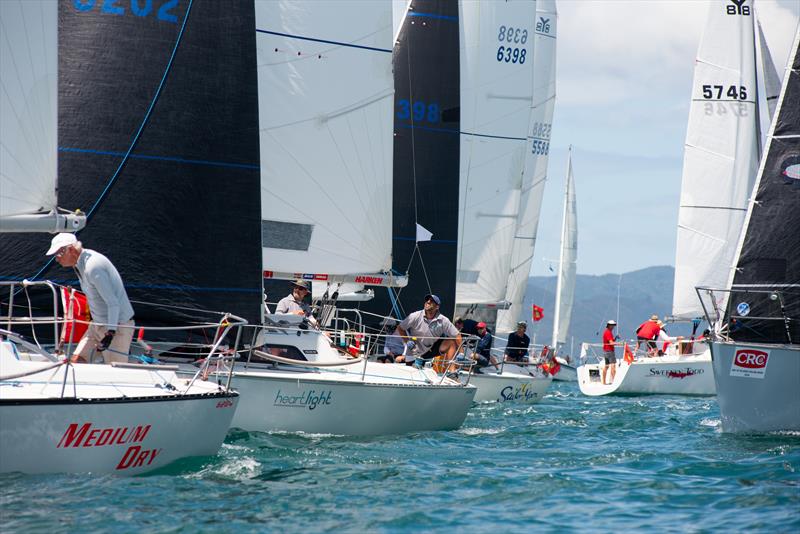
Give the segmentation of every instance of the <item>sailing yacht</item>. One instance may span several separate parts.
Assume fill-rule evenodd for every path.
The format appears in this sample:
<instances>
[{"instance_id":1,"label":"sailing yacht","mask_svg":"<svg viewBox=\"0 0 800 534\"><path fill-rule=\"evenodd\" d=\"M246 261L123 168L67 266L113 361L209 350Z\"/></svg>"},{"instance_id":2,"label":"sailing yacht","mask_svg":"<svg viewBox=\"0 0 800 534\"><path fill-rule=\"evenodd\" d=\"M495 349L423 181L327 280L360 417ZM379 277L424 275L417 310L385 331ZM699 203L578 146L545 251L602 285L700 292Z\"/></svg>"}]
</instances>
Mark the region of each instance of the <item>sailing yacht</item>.
<instances>
[{"instance_id":1,"label":"sailing yacht","mask_svg":"<svg viewBox=\"0 0 800 534\"><path fill-rule=\"evenodd\" d=\"M331 284L330 295L336 293L341 283L402 287L406 281L391 274L394 81L392 69L392 2L256 1L256 26L259 96L259 120L262 169L262 234L264 278L271 280L296 278ZM297 315L264 313L263 325L253 330L248 351L234 367L233 384L242 394L242 402L232 425L245 430L370 435L453 429L462 425L477 389L425 367L376 363L339 349L337 335L324 332Z\"/></svg>"},{"instance_id":2,"label":"sailing yacht","mask_svg":"<svg viewBox=\"0 0 800 534\"><path fill-rule=\"evenodd\" d=\"M695 286L722 287L729 276L760 156L760 132L757 84L762 75L757 68L757 44L755 14L751 1L745 0L735 14L730 13L725 4L714 2L709 5L708 17L696 60L685 148L678 227L672 319L690 321L704 314L694 290ZM625 394L672 394L715 395L710 351L706 343L693 340L673 341L658 357L642 353L632 354L636 359L618 359L616 378L610 386L600 382L599 364L590 363L579 368L579 385L586 395ZM772 61L762 61L763 69Z\"/></svg>"},{"instance_id":3,"label":"sailing yacht","mask_svg":"<svg viewBox=\"0 0 800 534\"><path fill-rule=\"evenodd\" d=\"M238 402L238 395L227 387L200 379L201 368L188 381L177 377L174 367L127 364L102 365L88 364L75 365L51 347L65 331L64 317L59 313L57 292L61 290L52 282L0 282L0 316L4 317L0 335L0 472L41 473L70 472L112 473L126 475L146 473L184 457L216 454L224 440ZM0 2L0 15L5 33L0 43L0 79L4 80L0 99L0 227L7 232L50 232L79 230L86 222L82 215L57 213L56 163L58 64L58 2L30 0L15 2ZM232 316L226 316L220 339L245 322ZM44 312L32 293L40 290L51 297L52 308ZM207 365L218 348L218 344L208 354ZM28 312L21 318L18 313L19 308ZM72 351L68 340L66 355Z\"/></svg>"},{"instance_id":4,"label":"sailing yacht","mask_svg":"<svg viewBox=\"0 0 800 534\"><path fill-rule=\"evenodd\" d=\"M456 290L456 314L487 321L493 330L497 310L509 306L504 300L511 264L511 256L521 203L534 78L536 3L531 0L518 0L500 3L459 2L461 96L460 169L458 264ZM492 366L471 377L462 371L462 381L469 380L479 388L475 400L538 402L552 381L535 366L518 365L505 362L496 373Z\"/></svg>"},{"instance_id":5,"label":"sailing yacht","mask_svg":"<svg viewBox=\"0 0 800 534\"><path fill-rule=\"evenodd\" d=\"M729 290L697 288L709 322L716 325L711 344L714 377L720 409L722 431L730 432L800 431L800 231L800 171L800 111L796 105L800 96L800 30L797 31L776 109L776 115L768 134L765 155L760 164L753 199L749 202L744 228L736 256Z\"/></svg>"},{"instance_id":6,"label":"sailing yacht","mask_svg":"<svg viewBox=\"0 0 800 534\"><path fill-rule=\"evenodd\" d=\"M556 380L567 381L577 381L577 370L563 358L558 356L558 349L564 346L572 314L577 270L577 215L574 180L570 146L568 154L567 171L561 238L561 249L559 263L559 270L557 278L556 299L554 310L552 349L559 364L559 371L552 377Z\"/></svg>"}]
</instances>

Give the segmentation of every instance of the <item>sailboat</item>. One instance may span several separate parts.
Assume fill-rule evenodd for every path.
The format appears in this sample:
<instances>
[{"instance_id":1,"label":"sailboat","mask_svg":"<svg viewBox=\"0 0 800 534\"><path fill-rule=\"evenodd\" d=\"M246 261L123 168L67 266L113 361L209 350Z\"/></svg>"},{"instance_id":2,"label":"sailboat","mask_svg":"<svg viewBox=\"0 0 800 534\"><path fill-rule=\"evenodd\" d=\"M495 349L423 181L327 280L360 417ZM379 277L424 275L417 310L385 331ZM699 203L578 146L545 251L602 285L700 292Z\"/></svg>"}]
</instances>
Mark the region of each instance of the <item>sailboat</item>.
<instances>
[{"instance_id":1,"label":"sailboat","mask_svg":"<svg viewBox=\"0 0 800 534\"><path fill-rule=\"evenodd\" d=\"M3 317L0 340L0 472L43 473L68 472L112 473L126 475L146 473L184 457L216 454L224 440L238 402L238 395L227 387L199 379L200 369L189 382L177 377L176 368L164 366L72 364L61 354L55 353L52 346L65 330L64 320L59 314L57 293L60 288L52 282L0 282L0 313ZM84 222L70 215L64 219L52 209L45 213L37 208L56 206L55 144L57 116L58 3L50 1L0 2L0 18L3 22L4 37L0 42L0 77L3 81L1 135L3 171L0 175L4 230L19 232L78 230ZM246 322L228 314L220 324L220 339ZM50 310L31 305L35 291L42 290L52 303ZM21 183L23 169L29 171L30 184ZM207 355L207 365L219 347L217 343ZM27 312L23 318L16 313L18 305ZM67 355L73 340L67 339ZM28 206L36 209L23 216ZM50 204L39 204L45 197Z\"/></svg>"},{"instance_id":2,"label":"sailboat","mask_svg":"<svg viewBox=\"0 0 800 534\"><path fill-rule=\"evenodd\" d=\"M262 170L262 224L264 276L268 279L303 279L337 284L346 282L382 286L401 285L391 272L393 135L392 11L390 1L364 3L356 0L345 2L303 1L255 2L259 88L259 118ZM369 435L453 429L462 425L477 389L437 373L431 368L376 363L338 349L335 338L307 324L299 315L265 314L264 325L253 332L250 351L234 369L233 384L243 397L232 425L246 430Z\"/></svg>"},{"instance_id":3,"label":"sailboat","mask_svg":"<svg viewBox=\"0 0 800 534\"><path fill-rule=\"evenodd\" d=\"M554 376L554 380L571 381L577 381L577 375L575 367L569 364L565 359L558 356L558 349L564 345L572 314L577 270L577 216L574 180L570 147L568 154L567 171L561 237L561 246L554 312L553 327L552 349L559 364L559 370Z\"/></svg>"},{"instance_id":4,"label":"sailboat","mask_svg":"<svg viewBox=\"0 0 800 534\"><path fill-rule=\"evenodd\" d=\"M456 314L486 321L493 331L497 310L509 306L504 301L518 216L524 171L534 78L535 2L530 0L499 3L459 2L461 96L460 169L458 264L456 290ZM537 367L504 362L496 372L492 366L471 377L462 371L462 379L478 386L477 401L539 401L551 382ZM496 359L503 361L502 352Z\"/></svg>"},{"instance_id":5,"label":"sailboat","mask_svg":"<svg viewBox=\"0 0 800 534\"><path fill-rule=\"evenodd\" d=\"M716 326L710 345L713 359L713 371L723 432L745 432L800 431L800 231L800 127L800 112L796 104L800 96L800 29L795 37L776 109L776 115L768 134L765 155L760 164L753 199L749 202L744 228L736 256L729 290L697 289L708 320Z\"/></svg>"},{"instance_id":6,"label":"sailboat","mask_svg":"<svg viewBox=\"0 0 800 534\"><path fill-rule=\"evenodd\" d=\"M752 2L745 0L733 15L724 3L711 3L696 62L685 149L678 227L672 318L676 320L692 320L704 314L693 288L698 285L722 287L729 275L759 159L760 149L760 131L757 86L759 76L756 61L757 40L755 18ZM581 367L578 374L581 391L590 395L625 393L715 395L710 351L705 343L687 340L671 343L660 357L638 356L631 362L618 360L615 381L609 386L600 383L599 365L592 363Z\"/></svg>"}]
</instances>

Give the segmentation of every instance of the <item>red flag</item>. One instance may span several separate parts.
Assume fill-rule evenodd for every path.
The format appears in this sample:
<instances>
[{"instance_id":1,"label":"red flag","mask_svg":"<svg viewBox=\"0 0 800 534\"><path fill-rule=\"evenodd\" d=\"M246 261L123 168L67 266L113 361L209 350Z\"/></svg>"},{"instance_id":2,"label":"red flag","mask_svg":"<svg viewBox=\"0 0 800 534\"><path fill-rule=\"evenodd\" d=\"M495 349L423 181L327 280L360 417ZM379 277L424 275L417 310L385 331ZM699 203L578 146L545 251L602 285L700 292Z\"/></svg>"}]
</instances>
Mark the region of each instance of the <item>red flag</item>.
<instances>
[{"instance_id":1,"label":"red flag","mask_svg":"<svg viewBox=\"0 0 800 534\"><path fill-rule=\"evenodd\" d=\"M544 312L543 308L538 306L534 304L532 308L532 317L534 322L540 321L543 317L544 316Z\"/></svg>"},{"instance_id":2,"label":"red flag","mask_svg":"<svg viewBox=\"0 0 800 534\"><path fill-rule=\"evenodd\" d=\"M61 289L61 299L64 310L64 317L65 323L61 333L61 343L77 342L81 339L88 328L88 323L91 319L87 300L84 294L76 290L63 287Z\"/></svg>"},{"instance_id":3,"label":"red flag","mask_svg":"<svg viewBox=\"0 0 800 534\"><path fill-rule=\"evenodd\" d=\"M625 342L623 351L624 353L624 361L630 364L634 361L634 356L627 343L626 344Z\"/></svg>"}]
</instances>

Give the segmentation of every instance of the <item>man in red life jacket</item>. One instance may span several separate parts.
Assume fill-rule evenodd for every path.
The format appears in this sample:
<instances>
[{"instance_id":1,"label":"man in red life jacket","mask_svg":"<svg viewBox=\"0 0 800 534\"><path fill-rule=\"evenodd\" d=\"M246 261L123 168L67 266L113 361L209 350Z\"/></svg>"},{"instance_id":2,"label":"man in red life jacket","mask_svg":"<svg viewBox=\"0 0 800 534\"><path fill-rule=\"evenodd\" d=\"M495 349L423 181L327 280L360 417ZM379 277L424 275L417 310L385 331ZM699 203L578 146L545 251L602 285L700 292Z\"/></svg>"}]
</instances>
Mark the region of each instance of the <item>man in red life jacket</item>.
<instances>
[{"instance_id":1,"label":"man in red life jacket","mask_svg":"<svg viewBox=\"0 0 800 534\"><path fill-rule=\"evenodd\" d=\"M654 314L651 316L650 320L643 323L636 329L637 341L637 351L643 342L648 346L648 356L654 356L657 349L656 339L658 338L661 327L658 323L658 316Z\"/></svg>"},{"instance_id":2,"label":"man in red life jacket","mask_svg":"<svg viewBox=\"0 0 800 534\"><path fill-rule=\"evenodd\" d=\"M609 320L602 335L604 359L605 364L602 370L601 382L605 385L612 384L614 381L616 372L615 341L615 337L613 331L617 323L613 320ZM606 383L606 374L610 367L611 373L611 382Z\"/></svg>"}]
</instances>

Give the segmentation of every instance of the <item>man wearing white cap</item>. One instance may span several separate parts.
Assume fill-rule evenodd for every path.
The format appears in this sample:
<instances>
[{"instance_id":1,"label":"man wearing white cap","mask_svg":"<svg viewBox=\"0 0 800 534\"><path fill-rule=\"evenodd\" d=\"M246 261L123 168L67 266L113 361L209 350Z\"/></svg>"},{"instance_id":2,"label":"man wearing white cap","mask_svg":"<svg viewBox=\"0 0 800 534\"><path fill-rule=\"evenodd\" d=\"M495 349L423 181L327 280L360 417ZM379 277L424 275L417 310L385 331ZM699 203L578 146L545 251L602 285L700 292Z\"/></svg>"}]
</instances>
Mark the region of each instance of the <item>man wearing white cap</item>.
<instances>
[{"instance_id":1,"label":"man wearing white cap","mask_svg":"<svg viewBox=\"0 0 800 534\"><path fill-rule=\"evenodd\" d=\"M72 360L94 362L96 353L105 363L118 362L127 362L134 329L133 310L118 272L108 258L94 250L84 249L73 233L59 233L52 239L51 246L45 255L54 255L56 260L61 266L74 269L79 279L81 289L86 295L92 319L86 332L78 344Z\"/></svg>"},{"instance_id":2,"label":"man wearing white cap","mask_svg":"<svg viewBox=\"0 0 800 534\"><path fill-rule=\"evenodd\" d=\"M615 378L616 370L615 345L616 338L613 331L617 323L613 320L609 320L603 333L602 342L603 340L604 365L602 369L601 380L604 385L613 384ZM611 374L611 382L606 383L606 374L610 367Z\"/></svg>"}]
</instances>

